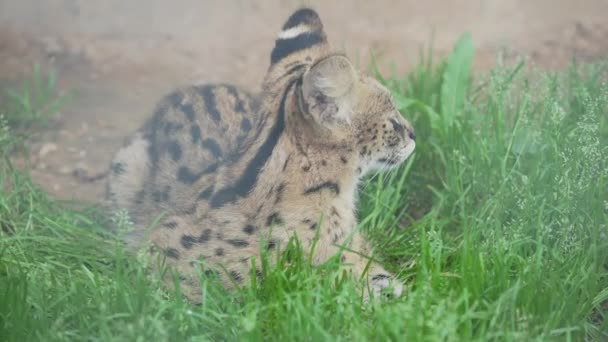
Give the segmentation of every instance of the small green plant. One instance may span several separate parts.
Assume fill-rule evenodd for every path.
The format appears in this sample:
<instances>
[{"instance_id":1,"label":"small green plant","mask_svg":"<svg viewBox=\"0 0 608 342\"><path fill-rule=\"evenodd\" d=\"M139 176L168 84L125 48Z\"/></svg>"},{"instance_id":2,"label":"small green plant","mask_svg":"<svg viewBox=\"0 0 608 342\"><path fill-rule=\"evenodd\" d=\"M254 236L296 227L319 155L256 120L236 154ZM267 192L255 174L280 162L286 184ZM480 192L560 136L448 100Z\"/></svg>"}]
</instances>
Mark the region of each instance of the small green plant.
<instances>
[{"instance_id":1,"label":"small green plant","mask_svg":"<svg viewBox=\"0 0 608 342\"><path fill-rule=\"evenodd\" d=\"M54 71L48 71L45 76L40 67L37 63L33 69L30 79L26 80L19 89L10 89L6 90L6 95L8 99L8 104L5 109L5 113L7 121L10 127L21 130L30 128L34 125L47 126L49 118L59 110L70 97L66 94L58 94L56 87L56 77Z\"/></svg>"}]
</instances>

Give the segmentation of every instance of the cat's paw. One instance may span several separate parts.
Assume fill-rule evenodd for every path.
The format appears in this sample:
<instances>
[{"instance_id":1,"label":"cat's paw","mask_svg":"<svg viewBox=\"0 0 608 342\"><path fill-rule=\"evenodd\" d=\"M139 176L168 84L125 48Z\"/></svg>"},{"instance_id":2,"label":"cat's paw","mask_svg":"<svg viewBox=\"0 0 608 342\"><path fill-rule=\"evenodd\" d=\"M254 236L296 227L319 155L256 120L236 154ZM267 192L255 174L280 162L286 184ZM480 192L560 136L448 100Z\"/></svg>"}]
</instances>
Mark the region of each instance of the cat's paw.
<instances>
[{"instance_id":1,"label":"cat's paw","mask_svg":"<svg viewBox=\"0 0 608 342\"><path fill-rule=\"evenodd\" d=\"M374 298L374 300L387 299L392 299L399 298L402 294L404 289L402 284L399 280L392 276L388 274L380 273L381 274L376 274L371 277L364 293L363 299L364 303L368 303L370 298Z\"/></svg>"}]
</instances>

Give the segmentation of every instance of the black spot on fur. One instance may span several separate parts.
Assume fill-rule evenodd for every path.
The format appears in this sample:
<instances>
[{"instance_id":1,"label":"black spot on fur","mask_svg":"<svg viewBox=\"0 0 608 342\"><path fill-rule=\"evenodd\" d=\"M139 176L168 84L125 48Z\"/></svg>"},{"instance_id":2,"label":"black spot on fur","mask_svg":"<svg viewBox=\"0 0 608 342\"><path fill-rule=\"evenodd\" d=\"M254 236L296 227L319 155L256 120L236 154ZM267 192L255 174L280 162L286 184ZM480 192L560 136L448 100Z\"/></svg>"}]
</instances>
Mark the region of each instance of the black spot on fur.
<instances>
[{"instance_id":1,"label":"black spot on fur","mask_svg":"<svg viewBox=\"0 0 608 342\"><path fill-rule=\"evenodd\" d=\"M303 171L307 172L309 171L311 167L310 165L305 165L307 166L303 166L302 169Z\"/></svg>"},{"instance_id":2,"label":"black spot on fur","mask_svg":"<svg viewBox=\"0 0 608 342\"><path fill-rule=\"evenodd\" d=\"M326 160L322 160L321 164L323 165L321 166L326 166L327 164Z\"/></svg>"},{"instance_id":3,"label":"black spot on fur","mask_svg":"<svg viewBox=\"0 0 608 342\"><path fill-rule=\"evenodd\" d=\"M235 105L234 109L236 112L243 113L245 112L245 109L244 102L239 95L239 93L236 88L232 85L224 85L224 86L228 92L230 94L234 97Z\"/></svg>"},{"instance_id":4,"label":"black spot on fur","mask_svg":"<svg viewBox=\"0 0 608 342\"><path fill-rule=\"evenodd\" d=\"M404 130L403 124L402 126L397 120L396 120L392 118L391 117L390 121L395 131L400 134L403 134Z\"/></svg>"},{"instance_id":5,"label":"black spot on fur","mask_svg":"<svg viewBox=\"0 0 608 342\"><path fill-rule=\"evenodd\" d=\"M340 159L343 164L346 164L348 161L346 157L344 156L340 156Z\"/></svg>"},{"instance_id":6,"label":"black spot on fur","mask_svg":"<svg viewBox=\"0 0 608 342\"><path fill-rule=\"evenodd\" d=\"M285 190L286 185L284 184L286 183L282 183L277 187L276 192L275 204L277 204L282 201L282 196Z\"/></svg>"},{"instance_id":7,"label":"black spot on fur","mask_svg":"<svg viewBox=\"0 0 608 342\"><path fill-rule=\"evenodd\" d=\"M196 211L196 205L193 205L188 208L184 209L180 209L179 212L185 215L193 215Z\"/></svg>"},{"instance_id":8,"label":"black spot on fur","mask_svg":"<svg viewBox=\"0 0 608 342\"><path fill-rule=\"evenodd\" d=\"M167 135L173 134L173 133L182 129L183 127L183 125L178 123L166 122L164 124L164 133Z\"/></svg>"},{"instance_id":9,"label":"black spot on fur","mask_svg":"<svg viewBox=\"0 0 608 342\"><path fill-rule=\"evenodd\" d=\"M169 200L169 193L171 189L170 186L166 185L164 189L161 191L162 190L158 190L154 191L152 195L155 202L164 202Z\"/></svg>"},{"instance_id":10,"label":"black spot on fur","mask_svg":"<svg viewBox=\"0 0 608 342\"><path fill-rule=\"evenodd\" d=\"M256 232L257 228L255 226L251 225L246 225L243 229L244 232L249 235L253 235Z\"/></svg>"},{"instance_id":11,"label":"black spot on fur","mask_svg":"<svg viewBox=\"0 0 608 342\"><path fill-rule=\"evenodd\" d=\"M309 229L312 230L316 230L318 225L317 223L312 223L311 225L310 223Z\"/></svg>"},{"instance_id":12,"label":"black spot on fur","mask_svg":"<svg viewBox=\"0 0 608 342\"><path fill-rule=\"evenodd\" d=\"M217 108L216 102L216 98L213 92L213 86L206 85L206 86L199 87L199 91L203 98L205 105L207 111L215 122L219 122L221 119L221 114Z\"/></svg>"},{"instance_id":13,"label":"black spot on fur","mask_svg":"<svg viewBox=\"0 0 608 342\"><path fill-rule=\"evenodd\" d=\"M224 254L224 249L222 248L217 248L215 251L215 255L218 256L223 256Z\"/></svg>"},{"instance_id":14,"label":"black spot on fur","mask_svg":"<svg viewBox=\"0 0 608 342\"><path fill-rule=\"evenodd\" d=\"M266 249L269 250L269 251L274 249L275 247L276 249L277 242L278 244L277 240L272 239L267 242L267 244Z\"/></svg>"},{"instance_id":15,"label":"black spot on fur","mask_svg":"<svg viewBox=\"0 0 608 342\"><path fill-rule=\"evenodd\" d=\"M181 167L180 167L178 171L177 178L180 182L190 185L197 181L200 177L200 175L194 173L187 167L183 166Z\"/></svg>"},{"instance_id":16,"label":"black spot on fur","mask_svg":"<svg viewBox=\"0 0 608 342\"><path fill-rule=\"evenodd\" d=\"M190 122L194 121L195 117L195 112L193 106L190 104L184 104L180 106L181 112L182 110Z\"/></svg>"},{"instance_id":17,"label":"black spot on fur","mask_svg":"<svg viewBox=\"0 0 608 342\"><path fill-rule=\"evenodd\" d=\"M219 273L215 270L211 269L207 269L204 271L204 275L208 277L215 276L219 275L217 274Z\"/></svg>"},{"instance_id":18,"label":"black spot on fur","mask_svg":"<svg viewBox=\"0 0 608 342\"><path fill-rule=\"evenodd\" d=\"M205 229L201 234L198 239L198 242L203 243L205 243L209 241L211 237L211 229Z\"/></svg>"},{"instance_id":19,"label":"black spot on fur","mask_svg":"<svg viewBox=\"0 0 608 342\"><path fill-rule=\"evenodd\" d=\"M385 279L390 279L391 277L387 275L383 274L377 274L372 277L372 280L375 281Z\"/></svg>"},{"instance_id":20,"label":"black spot on fur","mask_svg":"<svg viewBox=\"0 0 608 342\"><path fill-rule=\"evenodd\" d=\"M251 130L252 126L250 120L246 118L245 118L241 120L241 122L240 127L241 131L245 132L249 132Z\"/></svg>"},{"instance_id":21,"label":"black spot on fur","mask_svg":"<svg viewBox=\"0 0 608 342\"><path fill-rule=\"evenodd\" d=\"M174 229L178 226L177 222L173 221L169 221L162 224L163 227L169 229Z\"/></svg>"},{"instance_id":22,"label":"black spot on fur","mask_svg":"<svg viewBox=\"0 0 608 342\"><path fill-rule=\"evenodd\" d=\"M197 125L193 125L190 130L192 141L193 144L197 144L200 141L201 137L201 131L199 126Z\"/></svg>"},{"instance_id":23,"label":"black spot on fur","mask_svg":"<svg viewBox=\"0 0 608 342\"><path fill-rule=\"evenodd\" d=\"M332 243L337 243L340 237L338 234L334 234L332 239Z\"/></svg>"},{"instance_id":24,"label":"black spot on fur","mask_svg":"<svg viewBox=\"0 0 608 342\"><path fill-rule=\"evenodd\" d=\"M211 196L213 192L214 188L213 184L205 189L200 193L199 194L198 198L202 200L208 200Z\"/></svg>"},{"instance_id":25,"label":"black spot on fur","mask_svg":"<svg viewBox=\"0 0 608 342\"><path fill-rule=\"evenodd\" d=\"M181 240L181 244L184 248L189 249L191 249L196 242L197 239L193 236L189 235L182 235Z\"/></svg>"},{"instance_id":26,"label":"black spot on fur","mask_svg":"<svg viewBox=\"0 0 608 342\"><path fill-rule=\"evenodd\" d=\"M234 281L238 283L241 283L243 280L243 278L239 272L235 271L231 271L230 274Z\"/></svg>"},{"instance_id":27,"label":"black spot on fur","mask_svg":"<svg viewBox=\"0 0 608 342\"><path fill-rule=\"evenodd\" d=\"M234 186L224 188L217 192L211 199L211 208L218 208L229 202L234 202L239 197L247 195L255 185L258 179L261 170L270 157L280 137L284 130L285 124L285 105L287 97L294 83L293 82L287 86L282 98L279 107L277 120L265 140L256 153L243 172L241 176Z\"/></svg>"},{"instance_id":28,"label":"black spot on fur","mask_svg":"<svg viewBox=\"0 0 608 342\"><path fill-rule=\"evenodd\" d=\"M178 169L177 179L181 182L186 184L191 185L197 181L201 176L212 173L218 170L218 164L216 163L209 166L202 171L198 173L194 173L187 167L183 166Z\"/></svg>"},{"instance_id":29,"label":"black spot on fur","mask_svg":"<svg viewBox=\"0 0 608 342\"><path fill-rule=\"evenodd\" d=\"M179 259L179 252L174 248L167 248L165 251L165 255L170 258L175 259Z\"/></svg>"},{"instance_id":30,"label":"black spot on fur","mask_svg":"<svg viewBox=\"0 0 608 342\"><path fill-rule=\"evenodd\" d=\"M305 195L307 195L319 192L322 190L326 189L330 190L336 194L336 195L340 193L340 189L338 184L334 182L330 181L327 181L322 183L306 189L304 192Z\"/></svg>"},{"instance_id":31,"label":"black spot on fur","mask_svg":"<svg viewBox=\"0 0 608 342\"><path fill-rule=\"evenodd\" d=\"M338 212L336 208L332 206L331 211L331 215L336 216L339 218L341 218L341 216Z\"/></svg>"},{"instance_id":32,"label":"black spot on fur","mask_svg":"<svg viewBox=\"0 0 608 342\"><path fill-rule=\"evenodd\" d=\"M169 104L174 107L180 105L182 101L183 97L183 95L179 92L175 91L167 95L166 99Z\"/></svg>"},{"instance_id":33,"label":"black spot on fur","mask_svg":"<svg viewBox=\"0 0 608 342\"><path fill-rule=\"evenodd\" d=\"M249 246L249 242L245 240L239 239L229 239L231 240L226 240L226 242L235 247L241 248Z\"/></svg>"},{"instance_id":34,"label":"black spot on fur","mask_svg":"<svg viewBox=\"0 0 608 342\"><path fill-rule=\"evenodd\" d=\"M202 147L208 149L215 158L219 157L223 154L219 145L215 140L211 139L205 139L202 143Z\"/></svg>"},{"instance_id":35,"label":"black spot on fur","mask_svg":"<svg viewBox=\"0 0 608 342\"><path fill-rule=\"evenodd\" d=\"M385 158L379 158L378 161L379 162L387 164L396 164L396 160Z\"/></svg>"},{"instance_id":36,"label":"black spot on fur","mask_svg":"<svg viewBox=\"0 0 608 342\"><path fill-rule=\"evenodd\" d=\"M271 225L282 225L284 222L282 218L280 217L279 213L275 212L273 213L267 217L266 224L266 225L270 226Z\"/></svg>"},{"instance_id":37,"label":"black spot on fur","mask_svg":"<svg viewBox=\"0 0 608 342\"><path fill-rule=\"evenodd\" d=\"M114 162L116 163L112 163L111 168L112 172L116 175L120 175L124 173L126 169L123 163L119 162Z\"/></svg>"},{"instance_id":38,"label":"black spot on fur","mask_svg":"<svg viewBox=\"0 0 608 342\"><path fill-rule=\"evenodd\" d=\"M181 147L177 141L172 141L167 144L167 150L171 156L172 160L176 162L180 160L182 155L182 151Z\"/></svg>"}]
</instances>

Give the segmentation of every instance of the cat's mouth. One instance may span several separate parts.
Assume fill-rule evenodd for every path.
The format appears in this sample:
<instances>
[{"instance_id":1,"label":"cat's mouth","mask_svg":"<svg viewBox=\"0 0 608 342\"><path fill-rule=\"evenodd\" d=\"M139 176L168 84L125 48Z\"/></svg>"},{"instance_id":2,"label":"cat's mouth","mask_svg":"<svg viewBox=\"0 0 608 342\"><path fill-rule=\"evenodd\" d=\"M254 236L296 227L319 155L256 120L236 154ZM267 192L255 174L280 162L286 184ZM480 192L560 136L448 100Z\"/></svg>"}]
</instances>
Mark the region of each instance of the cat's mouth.
<instances>
[{"instance_id":1,"label":"cat's mouth","mask_svg":"<svg viewBox=\"0 0 608 342\"><path fill-rule=\"evenodd\" d=\"M406 147L394 154L388 157L384 157L377 159L377 162L385 167L391 168L397 166L401 163L408 159L415 150L416 143L412 139L406 146Z\"/></svg>"},{"instance_id":2,"label":"cat's mouth","mask_svg":"<svg viewBox=\"0 0 608 342\"><path fill-rule=\"evenodd\" d=\"M403 150L401 150L399 154L401 158L401 162L402 162L408 159L414 151L416 146L416 144L415 140L411 140L406 146Z\"/></svg>"}]
</instances>

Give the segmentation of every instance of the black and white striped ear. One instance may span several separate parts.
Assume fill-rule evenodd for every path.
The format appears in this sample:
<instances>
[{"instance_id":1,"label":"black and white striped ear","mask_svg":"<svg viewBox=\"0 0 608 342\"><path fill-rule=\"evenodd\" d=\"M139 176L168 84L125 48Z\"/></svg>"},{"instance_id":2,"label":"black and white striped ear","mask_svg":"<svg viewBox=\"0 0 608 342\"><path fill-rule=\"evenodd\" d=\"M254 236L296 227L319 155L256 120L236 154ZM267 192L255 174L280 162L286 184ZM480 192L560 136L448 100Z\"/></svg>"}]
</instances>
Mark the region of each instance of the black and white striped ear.
<instances>
[{"instance_id":1,"label":"black and white striped ear","mask_svg":"<svg viewBox=\"0 0 608 342\"><path fill-rule=\"evenodd\" d=\"M306 110L319 123L325 126L331 126L337 123L342 122L349 123L351 118L356 84L357 75L355 70L351 63L345 56L339 55L333 55L323 59L312 66L310 70L303 76L302 85L302 99L304 103L303 110Z\"/></svg>"},{"instance_id":2,"label":"black and white striped ear","mask_svg":"<svg viewBox=\"0 0 608 342\"><path fill-rule=\"evenodd\" d=\"M275 46L271 54L271 65L278 64L286 60L294 60L290 57L294 56L303 61L309 58L308 62L316 60L321 52L325 52L327 45L327 39L323 29L323 25L317 13L313 9L304 8L298 10L291 15L279 33L275 42Z\"/></svg>"}]
</instances>

